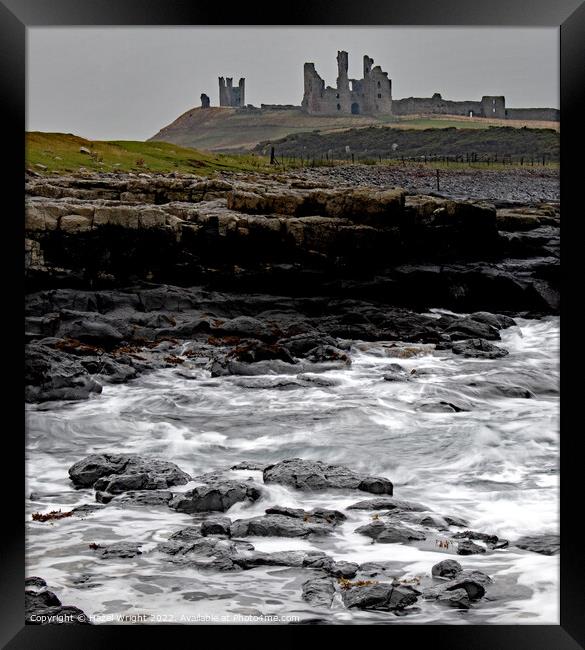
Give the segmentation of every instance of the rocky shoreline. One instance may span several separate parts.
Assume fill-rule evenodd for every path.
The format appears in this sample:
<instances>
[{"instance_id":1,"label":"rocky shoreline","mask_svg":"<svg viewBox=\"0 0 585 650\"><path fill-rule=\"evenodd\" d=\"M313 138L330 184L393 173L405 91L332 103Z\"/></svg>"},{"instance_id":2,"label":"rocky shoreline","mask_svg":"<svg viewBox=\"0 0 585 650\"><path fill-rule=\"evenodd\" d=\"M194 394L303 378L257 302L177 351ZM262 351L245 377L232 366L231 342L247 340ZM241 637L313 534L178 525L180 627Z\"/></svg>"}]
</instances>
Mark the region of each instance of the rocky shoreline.
<instances>
[{"instance_id":1,"label":"rocky shoreline","mask_svg":"<svg viewBox=\"0 0 585 650\"><path fill-rule=\"evenodd\" d=\"M26 206L26 401L36 404L97 399L106 386L127 383L167 367L186 381L206 375L209 386L228 377L243 387L268 391L335 387L334 371L351 368L354 355L379 345L390 362L379 381L424 384L424 368L408 370L400 361L437 351L456 359L501 360L509 355L501 336L519 320L559 314L559 205L553 200L510 204L420 194L377 181L356 165L351 171L359 181L348 187L343 167L271 176L226 174L211 180L179 175L96 175L28 178ZM285 567L303 572L302 599L319 614L312 622L328 622L329 608L408 615L429 603L469 609L501 588L491 576L451 559L430 565L425 575L410 577L395 563L349 562L323 550L259 550L247 538L329 539L344 527L376 544L400 544L461 556L507 552L508 547L543 554L558 553L557 535L529 536L508 542L489 531L470 530L464 518L395 496L393 481L329 462L288 457L271 464L247 462L193 476L167 458L120 453L101 451L79 459L68 471L74 489L94 492L95 500L53 518L91 518L112 508L153 509L194 520L150 549L129 537L108 545L93 541L86 552L101 560L124 560L155 552L161 562L214 573L247 571L259 567ZM89 622L81 609L63 606L41 577L27 582L27 622ZM312 497L300 507L265 502L270 485ZM420 406L421 412L456 413L469 409L462 401L435 398ZM313 501L324 490L356 494L349 505L334 509ZM533 398L529 389L493 380L490 391L509 398ZM232 511L260 502L264 513L234 519Z\"/></svg>"},{"instance_id":2,"label":"rocky shoreline","mask_svg":"<svg viewBox=\"0 0 585 650\"><path fill-rule=\"evenodd\" d=\"M155 554L162 565L166 562L199 570L209 574L246 571L264 566L297 569L307 578L302 582L302 600L323 613L332 607L391 613L402 616L419 612L422 601L464 610L474 607L482 598L497 599L500 595L497 582L481 571L465 569L456 559L448 558L433 565L426 575L405 576L403 570L394 562L368 562L361 564L336 559L323 551L259 551L245 539L267 537L312 539L331 536L340 525L349 525L352 512L369 512L370 522L355 529L356 533L371 538L373 544L406 544L442 552L452 556L486 555L514 547L545 554L558 553L558 537L550 535L512 543L493 534L469 530L467 521L457 516L434 512L427 505L394 498L392 482L386 478L367 476L343 466L294 458L266 466L247 462L193 478L172 462L130 454L91 454L69 468L69 477L77 489L94 488L97 503L78 506L68 514L84 519L114 504L120 508L168 508L193 515L193 524L175 532L153 549L143 550L143 544L128 540L106 545L91 542L86 552L104 561L132 559L145 553ZM223 514L238 502L253 502L266 496L264 486L275 483L313 494L326 490L365 492L382 496L354 502L343 512L321 508L308 510L272 505L260 516L233 520ZM93 621L77 607L64 606L41 578L33 577L25 581L27 623L87 624ZM173 486L197 483L194 489L173 494ZM246 478L234 478L245 472L250 475Z\"/></svg>"}]
</instances>

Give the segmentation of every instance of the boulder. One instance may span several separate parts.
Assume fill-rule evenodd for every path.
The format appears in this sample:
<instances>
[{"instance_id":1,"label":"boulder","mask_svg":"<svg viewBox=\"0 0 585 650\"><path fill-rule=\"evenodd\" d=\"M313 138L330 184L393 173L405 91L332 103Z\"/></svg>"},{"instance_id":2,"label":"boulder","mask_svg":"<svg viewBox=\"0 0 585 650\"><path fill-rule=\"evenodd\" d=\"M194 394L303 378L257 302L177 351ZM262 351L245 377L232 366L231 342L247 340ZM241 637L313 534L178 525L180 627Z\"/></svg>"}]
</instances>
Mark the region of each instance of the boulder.
<instances>
[{"instance_id":1,"label":"boulder","mask_svg":"<svg viewBox=\"0 0 585 650\"><path fill-rule=\"evenodd\" d=\"M494 345L482 339L476 338L457 342L452 345L451 349L454 354L461 355L465 357L469 357L489 359L493 359L502 358L508 355L508 351L500 347Z\"/></svg>"},{"instance_id":2,"label":"boulder","mask_svg":"<svg viewBox=\"0 0 585 650\"><path fill-rule=\"evenodd\" d=\"M423 590L422 595L423 599L432 600L442 600L450 604L464 607L468 607L471 601L480 600L485 594L485 589L483 583L460 573L456 578L428 588Z\"/></svg>"},{"instance_id":3,"label":"boulder","mask_svg":"<svg viewBox=\"0 0 585 650\"><path fill-rule=\"evenodd\" d=\"M59 599L53 592L48 590L46 583L43 579L36 577L25 579L25 624L30 625L44 625L48 624L67 625L91 624L87 615L78 607L63 605Z\"/></svg>"},{"instance_id":4,"label":"boulder","mask_svg":"<svg viewBox=\"0 0 585 650\"><path fill-rule=\"evenodd\" d=\"M380 498L364 500L351 505L346 509L363 510L391 510L414 511L426 511L427 507L421 504L414 502L402 500L391 497L382 497Z\"/></svg>"},{"instance_id":5,"label":"boulder","mask_svg":"<svg viewBox=\"0 0 585 650\"><path fill-rule=\"evenodd\" d=\"M355 586L347 590L343 590L343 600L346 607L350 609L355 608L366 610L379 610L384 611L401 610L417 601L417 597L413 591L404 587L400 587L387 583L379 583L375 584L367 584L363 586Z\"/></svg>"},{"instance_id":6,"label":"boulder","mask_svg":"<svg viewBox=\"0 0 585 650\"><path fill-rule=\"evenodd\" d=\"M118 558L122 559L135 557L142 554L140 543L124 542L120 542L104 546L98 545L94 552L100 557L105 559L112 558Z\"/></svg>"},{"instance_id":7,"label":"boulder","mask_svg":"<svg viewBox=\"0 0 585 650\"><path fill-rule=\"evenodd\" d=\"M272 330L264 323L254 318L247 316L239 316L225 321L217 328L219 332L226 335L257 339L269 339L274 338Z\"/></svg>"},{"instance_id":8,"label":"boulder","mask_svg":"<svg viewBox=\"0 0 585 650\"><path fill-rule=\"evenodd\" d=\"M186 483L192 478L172 462L131 454L92 454L72 465L69 469L69 476L76 487L93 487L99 491L104 491L114 494L132 490L158 490Z\"/></svg>"},{"instance_id":9,"label":"boulder","mask_svg":"<svg viewBox=\"0 0 585 650\"><path fill-rule=\"evenodd\" d=\"M471 313L469 318L476 321L486 324L496 329L506 329L515 326L516 324L515 320L508 316L501 314L494 314L484 311Z\"/></svg>"},{"instance_id":10,"label":"boulder","mask_svg":"<svg viewBox=\"0 0 585 650\"><path fill-rule=\"evenodd\" d=\"M25 347L25 398L27 402L40 402L52 400L76 400L87 399L90 395L102 393L102 386L91 377L78 358L73 355L58 351L39 343L31 343Z\"/></svg>"},{"instance_id":11,"label":"boulder","mask_svg":"<svg viewBox=\"0 0 585 650\"><path fill-rule=\"evenodd\" d=\"M462 566L457 561L448 559L441 562L433 566L431 571L433 577L449 578L450 579L454 578L462 572L463 570Z\"/></svg>"},{"instance_id":12,"label":"boulder","mask_svg":"<svg viewBox=\"0 0 585 650\"><path fill-rule=\"evenodd\" d=\"M211 535L221 535L230 536L230 528L232 521L227 517L218 516L214 517L208 518L201 523L201 535L205 537Z\"/></svg>"},{"instance_id":13,"label":"boulder","mask_svg":"<svg viewBox=\"0 0 585 650\"><path fill-rule=\"evenodd\" d=\"M331 607L332 602L336 592L335 583L333 579L326 577L315 577L305 581L302 585L302 599L315 607Z\"/></svg>"},{"instance_id":14,"label":"boulder","mask_svg":"<svg viewBox=\"0 0 585 650\"><path fill-rule=\"evenodd\" d=\"M489 324L484 320L477 320L471 317L467 317L458 319L446 328L445 332L449 334L452 340L461 339L476 339L499 340L500 336L497 328Z\"/></svg>"},{"instance_id":15,"label":"boulder","mask_svg":"<svg viewBox=\"0 0 585 650\"><path fill-rule=\"evenodd\" d=\"M246 519L237 520L230 526L231 537L263 536L294 537L321 536L330 534L333 530L333 525L326 523L322 520L314 522L300 518L277 514L267 514L267 515Z\"/></svg>"},{"instance_id":16,"label":"boulder","mask_svg":"<svg viewBox=\"0 0 585 650\"><path fill-rule=\"evenodd\" d=\"M178 494L168 503L170 507L180 512L191 513L213 511L225 512L236 503L246 501L257 501L261 495L260 489L252 483L225 480L212 482L205 485L196 487L186 492Z\"/></svg>"},{"instance_id":17,"label":"boulder","mask_svg":"<svg viewBox=\"0 0 585 650\"><path fill-rule=\"evenodd\" d=\"M546 555L554 555L560 552L560 536L552 534L543 534L541 535L531 535L522 537L514 542L514 546L526 550Z\"/></svg>"},{"instance_id":18,"label":"boulder","mask_svg":"<svg viewBox=\"0 0 585 650\"><path fill-rule=\"evenodd\" d=\"M319 461L305 460L298 458L294 458L281 461L264 469L263 475L265 483L277 483L303 490L338 489L355 489L378 494L387 494L392 495L393 485L387 478L373 477L358 473L340 465L332 465Z\"/></svg>"},{"instance_id":19,"label":"boulder","mask_svg":"<svg viewBox=\"0 0 585 650\"><path fill-rule=\"evenodd\" d=\"M164 490L140 490L138 491L127 491L115 497L115 505L127 507L138 506L158 506L167 505L173 496L172 492ZM98 494L105 494L97 492L96 498L99 502ZM112 495L109 495L111 500Z\"/></svg>"},{"instance_id":20,"label":"boulder","mask_svg":"<svg viewBox=\"0 0 585 650\"><path fill-rule=\"evenodd\" d=\"M376 520L356 529L355 532L369 537L380 543L406 543L417 540L423 540L427 537L421 532L406 526L385 522L381 520Z\"/></svg>"}]
</instances>

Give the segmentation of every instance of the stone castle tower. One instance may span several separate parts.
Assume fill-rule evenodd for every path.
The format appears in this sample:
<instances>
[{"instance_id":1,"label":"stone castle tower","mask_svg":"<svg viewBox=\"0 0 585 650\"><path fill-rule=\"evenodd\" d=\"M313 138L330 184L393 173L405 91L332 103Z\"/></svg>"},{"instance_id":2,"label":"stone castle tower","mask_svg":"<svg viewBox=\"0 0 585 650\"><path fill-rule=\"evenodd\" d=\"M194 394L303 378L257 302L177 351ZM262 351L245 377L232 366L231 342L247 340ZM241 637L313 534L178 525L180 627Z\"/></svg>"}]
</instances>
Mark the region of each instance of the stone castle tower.
<instances>
[{"instance_id":1,"label":"stone castle tower","mask_svg":"<svg viewBox=\"0 0 585 650\"><path fill-rule=\"evenodd\" d=\"M392 104L391 81L388 77L388 73L382 71L380 66L373 66L374 60L365 54L363 61L363 78L359 80L348 78L348 53L340 50L337 55L338 72L336 88L326 87L324 81L316 71L314 63L304 63L304 94L301 106L308 114L334 115L361 114L371 115L376 114L392 114Z\"/></svg>"},{"instance_id":2,"label":"stone castle tower","mask_svg":"<svg viewBox=\"0 0 585 650\"><path fill-rule=\"evenodd\" d=\"M229 78L219 77L219 94L220 106L225 107L245 107L245 78L240 78L239 80L238 87L233 87L233 79Z\"/></svg>"}]
</instances>

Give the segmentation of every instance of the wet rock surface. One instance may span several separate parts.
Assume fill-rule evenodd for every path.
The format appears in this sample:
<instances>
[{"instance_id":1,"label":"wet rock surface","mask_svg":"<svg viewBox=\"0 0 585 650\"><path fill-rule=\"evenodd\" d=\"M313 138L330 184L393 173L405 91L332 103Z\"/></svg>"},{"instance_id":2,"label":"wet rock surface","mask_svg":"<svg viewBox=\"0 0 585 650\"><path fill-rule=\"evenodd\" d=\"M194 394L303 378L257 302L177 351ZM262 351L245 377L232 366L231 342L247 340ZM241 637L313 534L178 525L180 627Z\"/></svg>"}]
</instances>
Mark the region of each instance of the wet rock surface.
<instances>
[{"instance_id":1,"label":"wet rock surface","mask_svg":"<svg viewBox=\"0 0 585 650\"><path fill-rule=\"evenodd\" d=\"M188 513L214 511L224 512L236 503L244 501L255 501L260 498L261 492L258 487L250 483L231 481L215 481L177 495L168 503L171 508L180 512Z\"/></svg>"},{"instance_id":2,"label":"wet rock surface","mask_svg":"<svg viewBox=\"0 0 585 650\"><path fill-rule=\"evenodd\" d=\"M67 509L77 516L31 521L38 551L47 535L55 545L44 556L67 589L101 589L129 566L121 594L101 592L98 608L116 610L128 593L160 602L230 600L229 612L282 611L283 603L317 615L305 620L331 623L339 612L357 622L382 622L407 614L442 623L477 610L480 623L514 598L528 600L532 591L517 583L507 557L558 553L558 537L546 535L515 540L513 551L498 535L503 523L481 520L471 508L445 501L442 484L427 492L416 491L420 481L428 480L435 457L448 494L471 489L477 498L501 489L497 436L505 438L506 458L519 429L512 416L504 422L504 409L528 408L558 394L554 379L542 382L515 367L525 319L558 313L558 205L513 206L454 197L408 194L364 173L378 189L358 187L346 192L345 172L333 170L327 184L302 185L301 178L234 177L231 182L134 178L41 179L30 181L26 220L28 293L26 301L27 400L33 403L32 433L41 449L49 437L68 460L48 489L35 484L30 506L43 513ZM492 466L483 468L481 482L458 454L458 445L468 446L478 458L486 439ZM105 397L114 408L101 428L91 417ZM47 595L31 598L31 609L66 608ZM429 456L416 471L405 471L417 448ZM422 574L411 575L414 553L419 567L426 551L434 555ZM497 570L495 579L471 568L485 563ZM210 395L228 393L233 401L219 405ZM92 581L89 560L99 566L100 582ZM41 579L30 579L27 590L44 589ZM352 439L368 450L344 451ZM533 489L538 478L531 474L522 487ZM477 440L465 426L477 421ZM109 453L121 448L145 454ZM306 394L321 407L311 411ZM145 388L134 396L133 381ZM123 406L111 398L119 389ZM52 491L62 481L66 491Z\"/></svg>"},{"instance_id":3,"label":"wet rock surface","mask_svg":"<svg viewBox=\"0 0 585 650\"><path fill-rule=\"evenodd\" d=\"M79 461L69 468L69 476L76 487L92 487L98 491L103 491L115 494L128 491L141 490L156 490L186 483L192 478L176 465L168 461L154 458L147 458L131 454L93 454Z\"/></svg>"},{"instance_id":4,"label":"wet rock surface","mask_svg":"<svg viewBox=\"0 0 585 650\"><path fill-rule=\"evenodd\" d=\"M66 625L80 625L90 624L89 617L78 607L62 604L60 600L48 587L44 579L34 576L25 579L25 625L45 625L49 624Z\"/></svg>"},{"instance_id":5,"label":"wet rock surface","mask_svg":"<svg viewBox=\"0 0 585 650\"><path fill-rule=\"evenodd\" d=\"M263 476L266 483L272 482L290 486L302 490L313 490L333 488L346 489L355 489L376 494L393 494L393 485L388 479L377 477L372 477L359 474L345 467L337 465L329 465L320 461L309 461L296 458L285 460L264 469Z\"/></svg>"}]
</instances>

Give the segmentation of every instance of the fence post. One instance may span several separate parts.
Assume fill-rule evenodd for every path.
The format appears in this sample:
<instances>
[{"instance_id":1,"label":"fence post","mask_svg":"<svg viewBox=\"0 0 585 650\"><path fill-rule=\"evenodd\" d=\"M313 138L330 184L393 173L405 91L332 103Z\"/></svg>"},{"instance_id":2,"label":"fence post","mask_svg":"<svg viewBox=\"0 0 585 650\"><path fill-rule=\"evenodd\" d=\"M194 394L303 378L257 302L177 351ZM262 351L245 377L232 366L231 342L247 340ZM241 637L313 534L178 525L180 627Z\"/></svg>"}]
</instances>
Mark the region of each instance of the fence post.
<instances>
[{"instance_id":1,"label":"fence post","mask_svg":"<svg viewBox=\"0 0 585 650\"><path fill-rule=\"evenodd\" d=\"M273 165L275 164L275 150L273 146L271 147L270 156L270 164Z\"/></svg>"},{"instance_id":2,"label":"fence post","mask_svg":"<svg viewBox=\"0 0 585 650\"><path fill-rule=\"evenodd\" d=\"M355 161L354 154L353 152L351 155L352 160L352 164L354 164Z\"/></svg>"},{"instance_id":3,"label":"fence post","mask_svg":"<svg viewBox=\"0 0 585 650\"><path fill-rule=\"evenodd\" d=\"M441 191L440 190L440 182L439 177L440 179L440 172L438 167L436 170L436 174L437 192Z\"/></svg>"}]
</instances>

